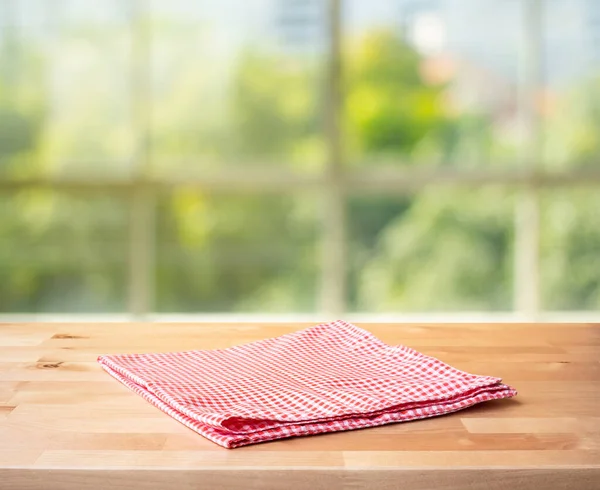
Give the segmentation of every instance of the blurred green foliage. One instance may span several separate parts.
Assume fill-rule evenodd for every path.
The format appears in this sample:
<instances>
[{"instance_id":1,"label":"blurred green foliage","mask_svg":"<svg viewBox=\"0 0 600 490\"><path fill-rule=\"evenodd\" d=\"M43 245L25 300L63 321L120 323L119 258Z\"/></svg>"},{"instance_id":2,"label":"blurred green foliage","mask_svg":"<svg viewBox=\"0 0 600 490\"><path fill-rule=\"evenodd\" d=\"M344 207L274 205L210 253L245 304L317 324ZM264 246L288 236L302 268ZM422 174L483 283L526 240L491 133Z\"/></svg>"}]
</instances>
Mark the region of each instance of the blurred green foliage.
<instances>
[{"instance_id":1,"label":"blurred green foliage","mask_svg":"<svg viewBox=\"0 0 600 490\"><path fill-rule=\"evenodd\" d=\"M359 191L348 197L348 303L351 310L384 312L512 309L514 190L494 187L449 189L432 186L419 192L396 195L362 195ZM275 311L282 312L314 311L318 306L321 223L321 199L310 192L276 195L192 191L182 188L158 196L156 242L156 310L171 312ZM290 165L299 172L319 172L325 163L323 71L320 58L297 59L255 49L243 53L221 82L211 82L201 61L181 63L152 86L153 107L148 111L152 170L159 175L201 172L228 165ZM3 191L0 200L0 312L81 311L125 311L126 297L129 211L127 196L64 194L38 189ZM485 113L451 111L446 102L447 86L425 83L420 73L421 58L392 33L375 31L362 39L352 40L344 47L344 154L349 165L366 165L376 159L397 164L450 164L472 155L471 146L487 157L504 144ZM101 68L96 86L92 76L70 89L75 92L72 106L53 108L42 85L43 58L33 47L21 46L18 70L0 80L0 179L17 179L29 175L126 176L134 142L130 115L121 107L124 97L108 97L110 103L104 103L102 87L112 62ZM595 192L547 190L543 196L542 285L546 309L600 309L600 202ZM553 155L547 159L554 166L580 166L600 156L600 91L597 83L576 88L556 118L546 121ZM74 39L74 49L89 54L90 42ZM4 50L0 67L14 62L14 53ZM65 166L65 162L88 162L80 168ZM115 50L120 41L116 38L106 45Z\"/></svg>"},{"instance_id":2,"label":"blurred green foliage","mask_svg":"<svg viewBox=\"0 0 600 490\"><path fill-rule=\"evenodd\" d=\"M420 141L429 135L439 136L440 131L456 121L451 121L444 104L442 87L428 85L423 82L419 73L420 60L416 52L406 46L398 36L386 31L376 31L360 40L357 47L351 45L345 58L346 64L345 76L347 93L345 103L345 113L346 139L350 151L354 150L361 156L372 154L390 154L396 157L408 155Z\"/></svg>"}]
</instances>

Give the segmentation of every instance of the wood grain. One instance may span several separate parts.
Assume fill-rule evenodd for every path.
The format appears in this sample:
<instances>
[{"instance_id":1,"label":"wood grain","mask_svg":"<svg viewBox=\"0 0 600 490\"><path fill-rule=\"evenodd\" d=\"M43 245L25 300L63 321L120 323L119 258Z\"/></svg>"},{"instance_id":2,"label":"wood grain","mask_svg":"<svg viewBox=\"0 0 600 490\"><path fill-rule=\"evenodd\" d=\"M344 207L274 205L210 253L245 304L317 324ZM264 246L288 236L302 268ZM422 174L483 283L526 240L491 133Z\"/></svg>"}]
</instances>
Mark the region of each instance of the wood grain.
<instances>
[{"instance_id":1,"label":"wood grain","mask_svg":"<svg viewBox=\"0 0 600 490\"><path fill-rule=\"evenodd\" d=\"M454 414L436 418L357 431L291 439L228 450L211 443L151 406L105 374L95 360L99 354L221 348L288 333L310 324L107 324L0 324L0 489L67 489L88 490L105 488L107 480L115 490L134 487L142 489L249 488L311 488L496 489L512 487L530 489L600 489L600 326L588 324L498 324L441 325L360 324L388 343L408 345L467 371L501 377L520 391L516 399L492 401Z\"/></svg>"}]
</instances>

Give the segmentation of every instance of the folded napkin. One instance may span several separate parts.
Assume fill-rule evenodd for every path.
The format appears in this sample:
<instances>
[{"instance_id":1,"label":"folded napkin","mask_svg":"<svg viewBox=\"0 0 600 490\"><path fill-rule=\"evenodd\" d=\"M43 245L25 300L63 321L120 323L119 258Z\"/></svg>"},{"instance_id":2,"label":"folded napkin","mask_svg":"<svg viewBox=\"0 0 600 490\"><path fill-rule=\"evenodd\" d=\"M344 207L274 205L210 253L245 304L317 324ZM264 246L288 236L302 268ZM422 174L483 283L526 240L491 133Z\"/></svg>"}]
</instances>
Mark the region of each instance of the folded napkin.
<instances>
[{"instance_id":1,"label":"folded napkin","mask_svg":"<svg viewBox=\"0 0 600 490\"><path fill-rule=\"evenodd\" d=\"M220 350L199 350L169 353L114 355L100 356L98 360L107 372L129 388L172 417L217 444L230 448L283 438L362 428L447 414L486 401L514 396L516 391L502 383L499 378L469 374L405 346L389 346L368 332L343 321L334 321L278 337Z\"/></svg>"}]
</instances>

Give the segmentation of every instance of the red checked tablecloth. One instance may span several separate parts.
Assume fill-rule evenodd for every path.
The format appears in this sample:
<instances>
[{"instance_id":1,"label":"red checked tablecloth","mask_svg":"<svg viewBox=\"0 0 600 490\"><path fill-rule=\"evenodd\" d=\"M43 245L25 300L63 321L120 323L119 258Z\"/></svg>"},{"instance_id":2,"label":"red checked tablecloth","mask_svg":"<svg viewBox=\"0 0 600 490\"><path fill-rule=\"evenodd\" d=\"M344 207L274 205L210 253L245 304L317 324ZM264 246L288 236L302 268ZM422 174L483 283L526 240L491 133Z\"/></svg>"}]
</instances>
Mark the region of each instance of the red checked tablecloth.
<instances>
[{"instance_id":1,"label":"red checked tablecloth","mask_svg":"<svg viewBox=\"0 0 600 490\"><path fill-rule=\"evenodd\" d=\"M486 401L514 396L516 391L500 382L500 378L474 375L456 369L434 358L426 356L408 347L387 345L368 332L342 320L306 329L279 337L221 350L198 350L168 353L113 355L99 356L100 365L113 377L169 415L215 443L230 448L283 438L362 428L447 414Z\"/></svg>"}]
</instances>

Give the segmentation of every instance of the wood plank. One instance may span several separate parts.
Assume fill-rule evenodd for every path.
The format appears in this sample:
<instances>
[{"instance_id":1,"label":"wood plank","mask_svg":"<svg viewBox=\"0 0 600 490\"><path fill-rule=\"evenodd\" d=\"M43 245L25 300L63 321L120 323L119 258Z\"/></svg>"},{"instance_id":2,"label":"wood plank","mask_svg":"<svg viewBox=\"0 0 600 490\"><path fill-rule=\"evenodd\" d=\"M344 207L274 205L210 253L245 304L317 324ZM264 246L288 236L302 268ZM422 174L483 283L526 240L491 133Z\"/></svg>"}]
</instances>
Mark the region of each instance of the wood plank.
<instances>
[{"instance_id":1,"label":"wood plank","mask_svg":"<svg viewBox=\"0 0 600 490\"><path fill-rule=\"evenodd\" d=\"M395 468L434 467L438 468L471 467L535 468L576 467L587 466L596 467L600 466L600 450L546 450L542 451L518 449L514 450L500 450L472 451L468 453L461 451L347 451L343 453L345 466L352 469L365 468Z\"/></svg>"},{"instance_id":2,"label":"wood plank","mask_svg":"<svg viewBox=\"0 0 600 490\"><path fill-rule=\"evenodd\" d=\"M589 433L600 432L600 417L557 417L553 418L537 417L522 418L515 417L511 418L467 418L461 419L464 426L470 433L485 434L528 434Z\"/></svg>"},{"instance_id":3,"label":"wood plank","mask_svg":"<svg viewBox=\"0 0 600 490\"><path fill-rule=\"evenodd\" d=\"M18 405L8 416L5 421L12 426L33 427L39 430L54 430L71 432L106 433L169 433L189 430L175 420L169 417L165 417L163 413L149 404L140 404L138 399L133 407L121 406L108 406L84 404L68 405L44 405L28 404Z\"/></svg>"},{"instance_id":4,"label":"wood plank","mask_svg":"<svg viewBox=\"0 0 600 490\"><path fill-rule=\"evenodd\" d=\"M111 488L171 489L214 488L283 488L334 488L473 489L515 488L536 489L597 489L600 473L600 325L585 324L360 324L388 343L408 345L467 371L501 377L519 391L517 398L487 402L446 416L356 431L288 439L226 451L183 426L125 388L102 371L96 361L99 354L222 348L280 335L311 325L306 323L260 324L163 324L159 323L105 324L12 324L0 324L0 488L88 490L104 488L109 480Z\"/></svg>"},{"instance_id":5,"label":"wood plank","mask_svg":"<svg viewBox=\"0 0 600 490\"><path fill-rule=\"evenodd\" d=\"M23 472L17 469L0 470L0 479L10 490L94 490L106 487L108 481L111 489L122 490L134 488L140 490L163 490L167 488L190 490L201 488L223 488L245 490L249 488L259 488L267 490L279 490L283 488L291 490L307 489L314 490L353 490L361 488L428 490L504 490L508 488L518 488L522 490L597 490L600 471L596 468L573 469L569 468L548 469L530 468L517 470L468 468L456 470L446 469L397 469L358 471L312 468L304 468L300 471L291 469L254 469L240 470L223 468L198 470L182 469L177 471L108 469L79 471L75 470L55 470L50 473L44 469Z\"/></svg>"},{"instance_id":6,"label":"wood plank","mask_svg":"<svg viewBox=\"0 0 600 490\"><path fill-rule=\"evenodd\" d=\"M104 450L52 450L44 451L35 464L36 468L65 468L73 461L78 461L78 465L85 468L154 468L158 466L166 469L183 468L226 468L230 467L247 468L262 467L266 468L315 467L341 468L344 464L342 454L328 451L299 451L283 453L276 451L263 451L258 453L250 451L149 451L141 450L128 452Z\"/></svg>"}]
</instances>

